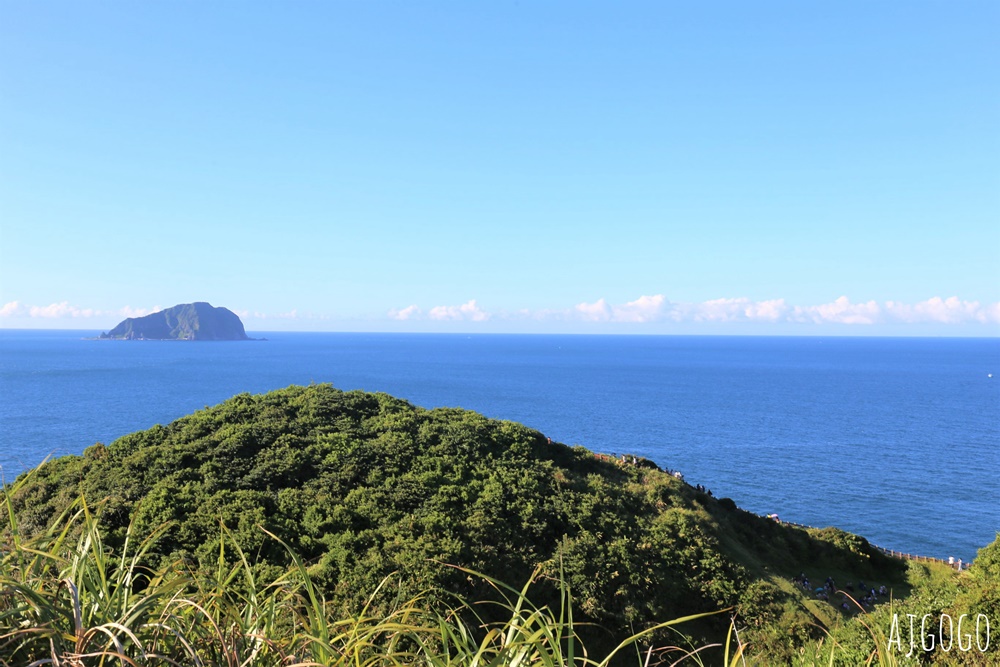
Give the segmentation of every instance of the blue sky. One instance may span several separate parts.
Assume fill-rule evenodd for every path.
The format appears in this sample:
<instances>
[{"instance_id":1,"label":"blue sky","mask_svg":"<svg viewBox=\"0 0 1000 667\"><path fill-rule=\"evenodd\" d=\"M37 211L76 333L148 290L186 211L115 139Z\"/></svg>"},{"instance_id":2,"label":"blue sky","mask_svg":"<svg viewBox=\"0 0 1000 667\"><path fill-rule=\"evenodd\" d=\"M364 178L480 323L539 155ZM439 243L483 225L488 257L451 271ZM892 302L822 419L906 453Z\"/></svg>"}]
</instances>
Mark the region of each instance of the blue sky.
<instances>
[{"instance_id":1,"label":"blue sky","mask_svg":"<svg viewBox=\"0 0 1000 667\"><path fill-rule=\"evenodd\" d=\"M108 329L124 317L199 299L241 314L248 330L915 335L1000 335L1000 4L993 2L518 2L6 2L0 11L0 327Z\"/></svg>"}]
</instances>

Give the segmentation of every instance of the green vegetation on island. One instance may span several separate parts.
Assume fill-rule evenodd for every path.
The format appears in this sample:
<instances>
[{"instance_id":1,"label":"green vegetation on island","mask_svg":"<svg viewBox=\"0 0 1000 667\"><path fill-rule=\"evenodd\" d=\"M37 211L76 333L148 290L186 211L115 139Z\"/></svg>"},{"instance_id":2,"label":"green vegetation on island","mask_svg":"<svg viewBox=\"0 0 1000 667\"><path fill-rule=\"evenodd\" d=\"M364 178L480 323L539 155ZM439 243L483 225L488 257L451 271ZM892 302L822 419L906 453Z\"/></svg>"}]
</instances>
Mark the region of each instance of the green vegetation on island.
<instances>
[{"instance_id":1,"label":"green vegetation on island","mask_svg":"<svg viewBox=\"0 0 1000 667\"><path fill-rule=\"evenodd\" d=\"M472 664L431 660L463 632L476 647L498 639L482 627L525 628L522 612L538 623L524 637L549 636L549 649L566 650L568 635L592 648L591 657L610 655L624 638L645 631L634 648L616 653L616 661L653 646L707 647L689 659L721 663L746 645L745 657L761 664L851 664L855 656L886 652L863 622L885 612L882 604L868 610L838 594L820 595L802 583L802 575L820 585L827 578L885 589L880 601L896 600L938 614L969 608L997 616L996 542L968 572L907 564L882 554L862 538L832 528L804 530L746 512L729 499L716 499L640 458L617 459L552 442L536 430L457 409L422 409L388 395L340 391L325 384L254 395L244 394L171 423L91 447L81 456L51 460L5 489L10 524L1 536L0 617L49 628L41 618L50 598L69 605L86 585L72 574L83 562L131 581L120 595L162 592L164 599L193 599L218 628L253 625L245 635L262 665L277 664L297 651L300 660L339 665L330 642L295 644L343 622L371 641L361 651L377 664L398 664L379 652L394 648L424 656L400 663ZM34 660L45 656L44 632L0 635L0 656L16 648ZM280 596L291 608L270 607L269 626L259 628L238 609L257 610L270 596ZM62 550L50 559L47 584L28 584L37 555ZM437 628L434 640L393 631L404 617L418 629ZM677 630L657 623L698 615ZM151 574L130 579L134 567L148 568ZM496 582L528 588L524 597ZM380 628L359 631L359 618ZM214 609L243 619L212 617Z\"/></svg>"},{"instance_id":2,"label":"green vegetation on island","mask_svg":"<svg viewBox=\"0 0 1000 667\"><path fill-rule=\"evenodd\" d=\"M125 340L172 340L217 341L251 340L246 334L243 323L235 313L223 307L214 307L204 301L188 304L181 304L143 317L127 318L110 331L101 334L100 339Z\"/></svg>"}]
</instances>

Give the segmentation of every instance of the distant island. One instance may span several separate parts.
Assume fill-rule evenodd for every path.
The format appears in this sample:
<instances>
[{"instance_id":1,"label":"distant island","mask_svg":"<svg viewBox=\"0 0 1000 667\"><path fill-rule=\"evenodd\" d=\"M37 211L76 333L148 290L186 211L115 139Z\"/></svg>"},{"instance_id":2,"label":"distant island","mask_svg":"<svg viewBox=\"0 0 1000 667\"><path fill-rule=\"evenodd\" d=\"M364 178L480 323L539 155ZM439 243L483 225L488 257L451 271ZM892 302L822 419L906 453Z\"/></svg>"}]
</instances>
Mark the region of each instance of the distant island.
<instances>
[{"instance_id":1,"label":"distant island","mask_svg":"<svg viewBox=\"0 0 1000 667\"><path fill-rule=\"evenodd\" d=\"M99 338L106 340L178 340L201 341L224 341L255 340L247 336L242 322L236 314L224 307L214 307L204 301L188 304L181 304L143 317L127 318L110 331L101 334Z\"/></svg>"}]
</instances>

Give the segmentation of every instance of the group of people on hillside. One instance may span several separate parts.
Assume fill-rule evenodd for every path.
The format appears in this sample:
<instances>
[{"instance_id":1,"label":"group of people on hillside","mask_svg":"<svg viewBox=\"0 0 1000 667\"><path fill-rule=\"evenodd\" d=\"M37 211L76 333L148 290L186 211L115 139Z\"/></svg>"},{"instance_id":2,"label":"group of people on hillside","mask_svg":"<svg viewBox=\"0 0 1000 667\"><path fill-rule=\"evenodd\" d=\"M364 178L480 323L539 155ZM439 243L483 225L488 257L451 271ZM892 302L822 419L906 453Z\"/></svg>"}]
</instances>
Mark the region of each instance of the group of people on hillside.
<instances>
[{"instance_id":1,"label":"group of people on hillside","mask_svg":"<svg viewBox=\"0 0 1000 667\"><path fill-rule=\"evenodd\" d=\"M813 593L816 599L829 602L831 596L840 595L841 602L840 606L842 610L848 611L852 610L851 599L866 610L872 608L879 600L888 597L889 591L885 585L880 585L877 589L873 586L866 585L864 581L858 581L856 586L853 582L848 582L843 589L838 589L832 576L828 576L823 586L813 589L808 578L804 572L797 577L793 578L793 582L805 590Z\"/></svg>"}]
</instances>

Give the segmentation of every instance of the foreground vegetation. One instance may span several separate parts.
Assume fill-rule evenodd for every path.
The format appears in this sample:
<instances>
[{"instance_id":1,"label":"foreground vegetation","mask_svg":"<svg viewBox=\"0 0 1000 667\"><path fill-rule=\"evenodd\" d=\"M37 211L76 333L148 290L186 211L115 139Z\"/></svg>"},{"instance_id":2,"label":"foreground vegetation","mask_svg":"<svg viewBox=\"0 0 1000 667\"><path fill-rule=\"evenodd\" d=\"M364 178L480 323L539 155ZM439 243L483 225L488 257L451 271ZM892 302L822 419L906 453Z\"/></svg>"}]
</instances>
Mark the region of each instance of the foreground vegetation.
<instances>
[{"instance_id":1,"label":"foreground vegetation","mask_svg":"<svg viewBox=\"0 0 1000 667\"><path fill-rule=\"evenodd\" d=\"M0 588L0 665L97 665L101 664L269 666L348 665L608 665L612 659L631 656L640 661L684 658L698 653L677 646L659 647L647 646L650 635L692 619L676 619L627 638L603 657L591 655L577 634L569 589L560 583L560 606L556 610L531 604L529 593L534 577L519 591L467 569L459 571L494 588L499 601L484 612L475 604L454 596L446 605L429 603L430 594L397 599L377 616L366 606L353 616L335 616L297 554L287 551L294 566L272 581L259 581L250 562L222 525L219 554L213 570L178 561L156 570L141 565L163 530L159 530L137 542L130 529L120 554L113 554L104 542L98 523L82 501L42 534L22 540L13 513L8 512L10 542L4 545ZM389 576L376 591L395 589L399 579ZM236 565L228 564L227 552L236 557ZM733 661L739 659L740 649L733 647Z\"/></svg>"},{"instance_id":2,"label":"foreground vegetation","mask_svg":"<svg viewBox=\"0 0 1000 667\"><path fill-rule=\"evenodd\" d=\"M173 423L89 448L83 456L53 460L3 490L9 523L1 536L0 656L10 664L75 664L71 656L114 652L146 664L267 665L276 664L597 664L610 660L652 665L661 658L720 664L747 657L762 664L855 664L855 658L893 658L876 635L882 605L865 616L856 605L840 606L841 597L822 601L798 579L878 582L915 609L932 604L939 614L955 605L996 605L996 572L978 563L969 574L920 572L884 556L859 537L832 529L804 531L744 512L728 499L717 500L641 459L617 460L551 442L536 430L459 410L424 410L383 394L347 393L319 385L236 398ZM499 582L528 582L524 589L509 589ZM948 595L923 599L936 586Z\"/></svg>"},{"instance_id":3,"label":"foreground vegetation","mask_svg":"<svg viewBox=\"0 0 1000 667\"><path fill-rule=\"evenodd\" d=\"M732 625L718 645L697 646L679 629L700 617L683 618L656 625L624 639L610 650L599 654L589 651L574 619L574 600L563 579L555 582L560 592L559 608L536 607L529 597L538 572L520 591L464 568L458 570L494 588L498 601L487 608L452 595L449 604L430 603L431 594L399 599L379 615L366 606L353 616L336 616L301 560L289 550L292 566L273 581L259 581L249 560L231 540L231 534L220 525L220 551L212 569L178 561L156 571L141 564L163 529L141 540L129 530L121 553L115 554L105 545L97 520L81 500L45 532L27 539L21 536L8 494L3 501L8 523L0 568L0 665L225 665L229 666L392 665L604 665L721 664L776 664L773 655L749 654ZM941 571L929 574L924 566L915 567L930 577L903 606L888 605L840 627L823 640L801 647L790 662L822 665L911 664L996 665L997 652L921 652L912 660L893 648L882 628L889 627L888 614L924 613L932 603L926 596L951 595L944 612L996 614L1000 576L1000 543L987 547L960 587L949 586ZM656 633L673 632L673 641L655 642ZM388 577L380 588L391 589L399 583L396 577ZM227 550L236 555L237 565L228 565Z\"/></svg>"},{"instance_id":4,"label":"foreground vegetation","mask_svg":"<svg viewBox=\"0 0 1000 667\"><path fill-rule=\"evenodd\" d=\"M907 665L945 665L957 667L994 667L1000 664L1000 533L993 542L980 550L970 569L959 573L946 566L912 562L909 566L910 592L905 598L888 602L831 629L825 643L836 648L829 664L847 667L860 664ZM913 620L913 636L910 630L911 616Z\"/></svg>"}]
</instances>

